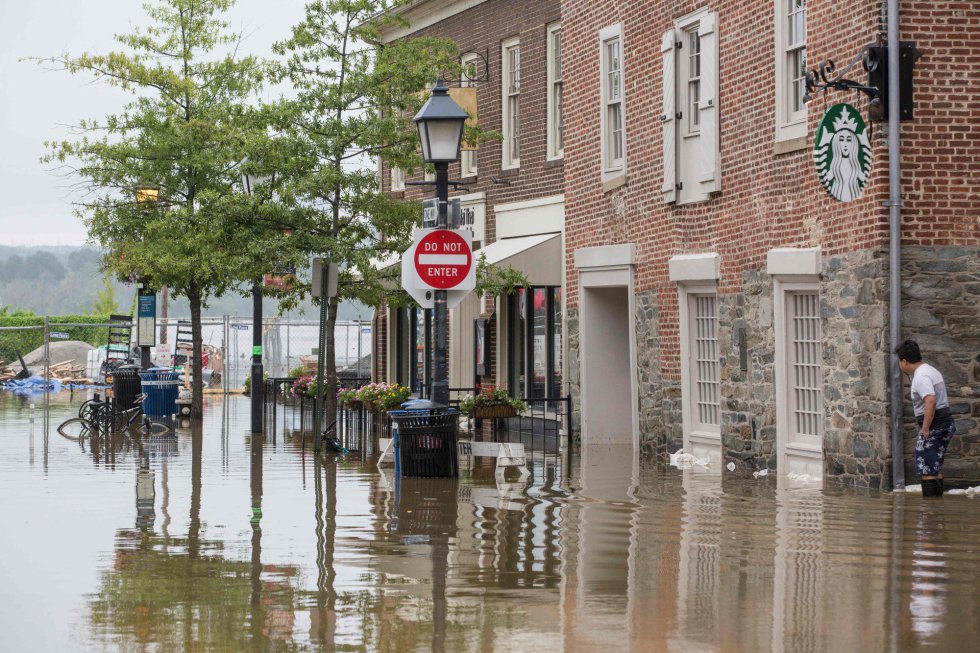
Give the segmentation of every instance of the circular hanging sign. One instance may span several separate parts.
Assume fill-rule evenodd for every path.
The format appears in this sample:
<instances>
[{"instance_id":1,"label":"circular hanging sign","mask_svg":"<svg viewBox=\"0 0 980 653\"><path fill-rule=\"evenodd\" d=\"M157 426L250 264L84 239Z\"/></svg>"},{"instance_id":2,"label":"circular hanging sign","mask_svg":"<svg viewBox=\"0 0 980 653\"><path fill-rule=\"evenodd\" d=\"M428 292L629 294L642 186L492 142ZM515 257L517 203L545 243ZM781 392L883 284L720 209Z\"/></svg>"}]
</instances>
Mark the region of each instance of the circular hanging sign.
<instances>
[{"instance_id":1,"label":"circular hanging sign","mask_svg":"<svg viewBox=\"0 0 980 653\"><path fill-rule=\"evenodd\" d=\"M865 123L859 111L850 104L837 104L830 107L823 116L816 131L814 142L814 159L817 175L821 184L832 197L843 202L855 200L862 194L872 167L872 150Z\"/></svg>"},{"instance_id":2,"label":"circular hanging sign","mask_svg":"<svg viewBox=\"0 0 980 653\"><path fill-rule=\"evenodd\" d=\"M423 237L416 245L414 265L420 280L429 287L436 289L450 289L458 287L466 281L472 267L473 259L469 243L455 231L444 229L437 229Z\"/></svg>"}]
</instances>

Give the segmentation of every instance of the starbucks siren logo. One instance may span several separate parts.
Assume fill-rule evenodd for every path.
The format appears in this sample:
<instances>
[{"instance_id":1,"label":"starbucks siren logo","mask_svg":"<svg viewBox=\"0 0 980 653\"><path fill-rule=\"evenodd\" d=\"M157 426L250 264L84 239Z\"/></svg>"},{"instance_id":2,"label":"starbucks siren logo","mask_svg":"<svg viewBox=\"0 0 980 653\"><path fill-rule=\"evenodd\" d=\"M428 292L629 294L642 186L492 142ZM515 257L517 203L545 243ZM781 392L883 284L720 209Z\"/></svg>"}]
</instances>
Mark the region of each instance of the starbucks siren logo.
<instances>
[{"instance_id":1,"label":"starbucks siren logo","mask_svg":"<svg viewBox=\"0 0 980 653\"><path fill-rule=\"evenodd\" d=\"M866 125L858 110L848 104L838 104L829 108L822 118L815 135L814 158L817 174L820 182L830 195L839 201L848 202L860 197L867 182L872 163L872 149L867 133Z\"/></svg>"}]
</instances>

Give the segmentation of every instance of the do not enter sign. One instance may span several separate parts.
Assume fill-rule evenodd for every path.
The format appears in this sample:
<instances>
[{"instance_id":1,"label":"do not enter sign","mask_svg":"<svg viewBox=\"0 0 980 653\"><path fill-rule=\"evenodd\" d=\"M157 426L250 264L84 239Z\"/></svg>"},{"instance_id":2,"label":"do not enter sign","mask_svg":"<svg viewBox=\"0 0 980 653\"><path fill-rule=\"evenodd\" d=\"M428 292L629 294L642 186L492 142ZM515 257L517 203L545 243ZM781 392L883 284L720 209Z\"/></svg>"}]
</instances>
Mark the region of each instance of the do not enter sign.
<instances>
[{"instance_id":1,"label":"do not enter sign","mask_svg":"<svg viewBox=\"0 0 980 653\"><path fill-rule=\"evenodd\" d=\"M456 231L442 229L435 229L424 236L415 244L414 259L414 266L420 282L429 288L441 290L456 289L471 289L472 285L466 288L466 283L472 279L473 258L470 243Z\"/></svg>"}]
</instances>

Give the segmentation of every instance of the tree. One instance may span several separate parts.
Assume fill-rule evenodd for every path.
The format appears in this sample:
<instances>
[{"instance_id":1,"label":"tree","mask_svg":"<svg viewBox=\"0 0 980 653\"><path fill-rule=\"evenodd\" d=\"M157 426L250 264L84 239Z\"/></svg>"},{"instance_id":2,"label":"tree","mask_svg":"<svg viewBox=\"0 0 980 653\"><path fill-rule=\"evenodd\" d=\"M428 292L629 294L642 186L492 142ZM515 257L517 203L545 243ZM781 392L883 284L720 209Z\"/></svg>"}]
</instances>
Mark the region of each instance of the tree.
<instances>
[{"instance_id":1,"label":"tree","mask_svg":"<svg viewBox=\"0 0 980 653\"><path fill-rule=\"evenodd\" d=\"M106 274L103 278L103 288L96 291L96 298L92 305L91 310L92 314L101 315L108 315L118 313L118 304L115 295L115 290L110 275Z\"/></svg>"},{"instance_id":2,"label":"tree","mask_svg":"<svg viewBox=\"0 0 980 653\"><path fill-rule=\"evenodd\" d=\"M80 123L73 139L51 144L51 152L44 160L65 163L87 196L77 207L91 238L104 248L106 268L122 280L141 281L157 288L167 285L173 294L188 297L192 319L193 417L202 416L201 311L209 299L254 276L257 262L268 252L258 232L252 233L238 218L248 200L240 196L239 167L251 140L264 134L263 112L253 103L268 67L256 57L238 55L240 40L219 17L235 0L162 0L146 7L152 25L116 37L124 50L102 55L86 54L45 59L73 74L84 73L130 93L134 97L119 114Z\"/></svg>"},{"instance_id":3,"label":"tree","mask_svg":"<svg viewBox=\"0 0 980 653\"><path fill-rule=\"evenodd\" d=\"M287 218L293 247L320 254L340 266L339 295L329 300L326 313L325 415L333 415L336 409L336 371L334 329L339 301L349 298L377 306L385 292L385 282L371 261L397 255L409 246L412 228L420 222L422 212L417 204L393 200L380 190L376 173L378 159L408 170L419 166L417 133L410 120L425 99L423 89L443 72L458 74L457 48L450 40L419 37L383 44L381 30L399 20L391 10L396 4L386 0L317 0L306 5L305 18L293 28L291 37L275 46L276 53L287 56L279 76L292 84L297 96L278 105L282 144L283 197L293 200L295 209Z\"/></svg>"}]
</instances>

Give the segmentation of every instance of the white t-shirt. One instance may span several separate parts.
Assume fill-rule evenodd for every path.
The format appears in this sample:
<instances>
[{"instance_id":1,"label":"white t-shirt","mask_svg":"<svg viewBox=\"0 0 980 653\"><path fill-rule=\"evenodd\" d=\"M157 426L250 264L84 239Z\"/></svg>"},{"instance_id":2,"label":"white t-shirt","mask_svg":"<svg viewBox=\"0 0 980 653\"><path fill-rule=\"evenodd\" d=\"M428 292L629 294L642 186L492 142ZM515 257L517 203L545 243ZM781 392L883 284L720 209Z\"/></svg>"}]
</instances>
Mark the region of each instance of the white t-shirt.
<instances>
[{"instance_id":1,"label":"white t-shirt","mask_svg":"<svg viewBox=\"0 0 980 653\"><path fill-rule=\"evenodd\" d=\"M949 404L945 383L942 374L935 368L923 362L914 372L911 387L911 395L915 416L922 416L925 411L924 397L931 395L936 395L936 409L948 408Z\"/></svg>"}]
</instances>

